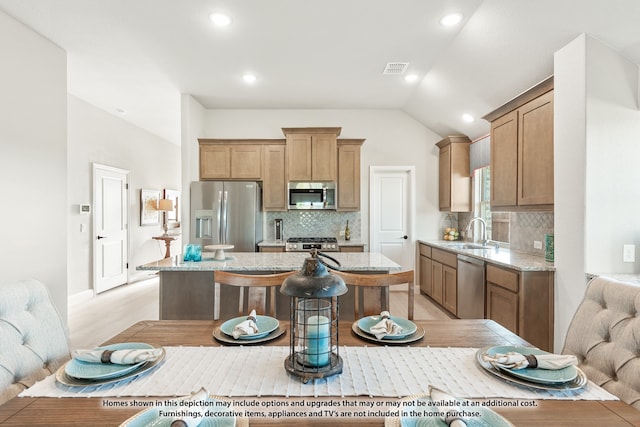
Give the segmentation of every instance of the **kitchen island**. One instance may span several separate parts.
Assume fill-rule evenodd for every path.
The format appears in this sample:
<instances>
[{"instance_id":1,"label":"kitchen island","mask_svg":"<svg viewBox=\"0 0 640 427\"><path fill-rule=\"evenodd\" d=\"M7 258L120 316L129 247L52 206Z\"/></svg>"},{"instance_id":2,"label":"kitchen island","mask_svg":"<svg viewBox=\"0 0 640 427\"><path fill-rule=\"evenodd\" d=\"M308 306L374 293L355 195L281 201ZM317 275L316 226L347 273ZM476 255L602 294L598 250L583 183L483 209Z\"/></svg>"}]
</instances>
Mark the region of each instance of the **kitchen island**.
<instances>
[{"instance_id":1,"label":"kitchen island","mask_svg":"<svg viewBox=\"0 0 640 427\"><path fill-rule=\"evenodd\" d=\"M201 262L182 261L182 254L138 266L137 270L158 271L160 280L159 311L159 320L215 320L219 305L233 299L235 296L221 297L215 286L215 271L221 270L249 274L267 274L300 270L305 259L310 256L308 252L289 252L277 253L255 252L227 252L225 261L218 261L213 259L214 252L203 252ZM340 269L348 272L371 273L383 273L400 270L401 266L379 253L367 252L333 252L328 255L340 261Z\"/></svg>"}]
</instances>

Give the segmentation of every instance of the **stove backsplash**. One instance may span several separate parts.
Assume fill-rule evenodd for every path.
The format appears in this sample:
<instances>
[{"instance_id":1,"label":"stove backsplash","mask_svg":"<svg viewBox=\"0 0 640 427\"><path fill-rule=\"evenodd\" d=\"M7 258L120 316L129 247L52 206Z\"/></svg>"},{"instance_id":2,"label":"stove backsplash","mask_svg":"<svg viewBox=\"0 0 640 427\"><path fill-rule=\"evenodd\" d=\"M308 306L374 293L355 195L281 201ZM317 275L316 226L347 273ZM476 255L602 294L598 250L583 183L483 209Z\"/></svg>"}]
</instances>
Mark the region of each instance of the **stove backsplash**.
<instances>
[{"instance_id":1,"label":"stove backsplash","mask_svg":"<svg viewBox=\"0 0 640 427\"><path fill-rule=\"evenodd\" d=\"M290 237L336 237L339 241L344 239L343 233L348 219L349 227L352 240L361 240L361 227L360 212L312 211L293 211L289 212L266 212L265 219L266 223L264 227L264 240L275 240L275 229L274 220L280 217L283 221L284 240Z\"/></svg>"}]
</instances>

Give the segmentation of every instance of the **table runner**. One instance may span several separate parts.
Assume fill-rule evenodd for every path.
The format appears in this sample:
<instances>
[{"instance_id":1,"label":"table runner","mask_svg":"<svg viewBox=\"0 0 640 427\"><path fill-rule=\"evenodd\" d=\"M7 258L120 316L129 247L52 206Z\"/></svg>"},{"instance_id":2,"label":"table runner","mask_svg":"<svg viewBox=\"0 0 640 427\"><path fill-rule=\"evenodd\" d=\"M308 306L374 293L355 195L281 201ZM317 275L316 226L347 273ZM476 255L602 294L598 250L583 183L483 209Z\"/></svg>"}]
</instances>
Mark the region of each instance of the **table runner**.
<instances>
[{"instance_id":1,"label":"table runner","mask_svg":"<svg viewBox=\"0 0 640 427\"><path fill-rule=\"evenodd\" d=\"M213 394L230 397L243 396L283 396L288 397L349 396L402 397L426 392L429 385L446 390L452 395L462 398L566 399L573 400L618 400L618 398L591 382L580 391L545 391L513 386L487 374L475 362L476 348L386 347L341 347L339 352L344 364L342 374L304 384L297 378L289 377L284 368L284 361L289 352L289 347L166 347L166 360L150 372L134 379L114 384L86 387L67 387L56 383L54 374L21 392L20 397L75 397L176 396L187 395L203 386Z\"/></svg>"}]
</instances>

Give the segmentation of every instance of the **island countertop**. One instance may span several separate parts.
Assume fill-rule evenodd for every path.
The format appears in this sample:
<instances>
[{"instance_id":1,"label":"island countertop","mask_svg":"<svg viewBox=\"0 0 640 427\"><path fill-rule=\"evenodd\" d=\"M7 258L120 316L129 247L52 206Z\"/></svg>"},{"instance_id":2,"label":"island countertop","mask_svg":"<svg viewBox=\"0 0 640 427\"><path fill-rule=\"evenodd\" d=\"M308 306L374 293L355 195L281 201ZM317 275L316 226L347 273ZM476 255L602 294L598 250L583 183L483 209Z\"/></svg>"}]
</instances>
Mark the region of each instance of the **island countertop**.
<instances>
[{"instance_id":1,"label":"island countertop","mask_svg":"<svg viewBox=\"0 0 640 427\"><path fill-rule=\"evenodd\" d=\"M226 252L226 260L218 261L213 259L214 252L202 252L202 261L196 262L190 261L186 262L182 260L182 255L175 256L137 266L136 270L172 271L181 272L198 271L204 272L220 270L242 272L280 272L300 270L305 259L311 255L307 252ZM386 272L400 270L401 266L380 253L372 252L331 252L326 254L340 261L340 269L348 271ZM334 263L330 260L326 260L330 264Z\"/></svg>"}]
</instances>

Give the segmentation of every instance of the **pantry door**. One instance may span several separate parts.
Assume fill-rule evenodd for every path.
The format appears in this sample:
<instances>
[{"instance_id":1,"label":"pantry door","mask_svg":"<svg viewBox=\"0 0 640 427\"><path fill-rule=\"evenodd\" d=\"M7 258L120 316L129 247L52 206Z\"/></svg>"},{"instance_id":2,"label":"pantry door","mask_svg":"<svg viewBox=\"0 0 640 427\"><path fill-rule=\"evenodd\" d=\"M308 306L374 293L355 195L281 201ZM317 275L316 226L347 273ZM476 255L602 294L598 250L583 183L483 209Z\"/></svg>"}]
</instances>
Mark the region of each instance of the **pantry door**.
<instances>
[{"instance_id":1,"label":"pantry door","mask_svg":"<svg viewBox=\"0 0 640 427\"><path fill-rule=\"evenodd\" d=\"M126 283L128 279L127 259L128 255L128 171L112 167L93 164L94 217L93 225L94 293L96 294Z\"/></svg>"},{"instance_id":2,"label":"pantry door","mask_svg":"<svg viewBox=\"0 0 640 427\"><path fill-rule=\"evenodd\" d=\"M403 270L409 270L414 269L414 240L412 236L413 229L415 184L414 180L415 168L411 166L372 166L370 170L370 223L371 251L381 253L390 259L401 265Z\"/></svg>"}]
</instances>

